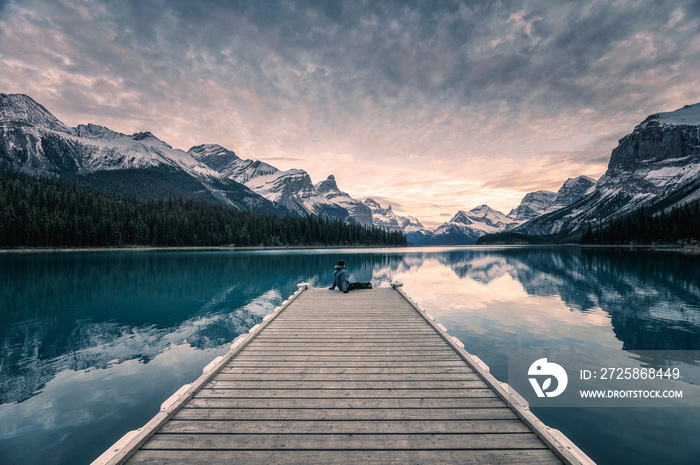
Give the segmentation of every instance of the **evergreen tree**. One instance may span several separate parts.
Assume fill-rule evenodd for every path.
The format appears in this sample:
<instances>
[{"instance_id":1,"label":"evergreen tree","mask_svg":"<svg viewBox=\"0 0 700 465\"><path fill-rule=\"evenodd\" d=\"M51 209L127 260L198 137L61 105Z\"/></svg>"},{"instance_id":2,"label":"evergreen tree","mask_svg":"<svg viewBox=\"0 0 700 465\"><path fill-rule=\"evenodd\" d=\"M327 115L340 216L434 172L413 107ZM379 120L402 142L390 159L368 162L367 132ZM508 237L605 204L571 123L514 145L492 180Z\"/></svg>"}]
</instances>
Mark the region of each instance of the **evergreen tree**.
<instances>
[{"instance_id":1,"label":"evergreen tree","mask_svg":"<svg viewBox=\"0 0 700 465\"><path fill-rule=\"evenodd\" d=\"M594 230L590 224L586 227L581 239L581 244L625 244L682 243L700 240L700 201L696 201L652 215L643 207L624 217L613 218L605 224L598 222Z\"/></svg>"},{"instance_id":2,"label":"evergreen tree","mask_svg":"<svg viewBox=\"0 0 700 465\"><path fill-rule=\"evenodd\" d=\"M59 179L44 177L38 178L16 173L0 173L0 247L33 247L150 245L155 246L208 246L231 245L241 246L256 245L269 246L292 245L407 245L406 237L400 232L388 233L378 228L346 223L336 219L266 215L182 197L151 201L143 203L133 199L108 196Z\"/></svg>"}]
</instances>

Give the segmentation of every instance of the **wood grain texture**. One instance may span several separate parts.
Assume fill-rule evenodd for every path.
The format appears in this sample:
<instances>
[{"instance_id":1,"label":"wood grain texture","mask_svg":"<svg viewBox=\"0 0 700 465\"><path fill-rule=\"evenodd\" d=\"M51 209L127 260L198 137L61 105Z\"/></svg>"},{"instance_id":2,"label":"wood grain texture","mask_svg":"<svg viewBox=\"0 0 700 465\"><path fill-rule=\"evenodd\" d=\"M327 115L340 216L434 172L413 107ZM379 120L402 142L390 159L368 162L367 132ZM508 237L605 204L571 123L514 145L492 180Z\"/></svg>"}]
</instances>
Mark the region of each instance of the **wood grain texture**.
<instances>
[{"instance_id":1,"label":"wood grain texture","mask_svg":"<svg viewBox=\"0 0 700 465\"><path fill-rule=\"evenodd\" d=\"M129 463L458 463L560 463L553 453L443 338L397 291L382 288L344 293L312 288L302 293L237 354L130 458Z\"/></svg>"},{"instance_id":2,"label":"wood grain texture","mask_svg":"<svg viewBox=\"0 0 700 465\"><path fill-rule=\"evenodd\" d=\"M138 464L174 464L178 465L198 463L212 465L251 464L275 464L280 463L305 465L310 464L346 465L376 463L423 464L443 464L450 463L468 465L520 465L524 464L541 465L562 464L551 451L546 449L523 449L491 451L487 450L472 450L458 449L454 450L349 450L338 451L318 450L245 450L241 451L219 450L214 451L202 450L140 450L134 455L129 463Z\"/></svg>"}]
</instances>

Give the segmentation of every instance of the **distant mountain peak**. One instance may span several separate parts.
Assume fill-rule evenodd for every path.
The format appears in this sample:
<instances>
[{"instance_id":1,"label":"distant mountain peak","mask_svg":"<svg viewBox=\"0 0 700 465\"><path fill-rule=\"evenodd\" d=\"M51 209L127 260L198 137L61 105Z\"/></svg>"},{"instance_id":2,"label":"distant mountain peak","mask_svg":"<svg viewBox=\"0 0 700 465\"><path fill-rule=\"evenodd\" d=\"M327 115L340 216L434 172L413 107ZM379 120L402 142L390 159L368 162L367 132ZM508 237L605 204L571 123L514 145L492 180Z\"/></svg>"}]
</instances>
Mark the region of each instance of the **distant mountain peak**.
<instances>
[{"instance_id":1,"label":"distant mountain peak","mask_svg":"<svg viewBox=\"0 0 700 465\"><path fill-rule=\"evenodd\" d=\"M188 151L193 154L201 154L206 153L210 154L217 153L222 153L231 154L235 152L233 152L218 144L202 144L191 147Z\"/></svg>"},{"instance_id":2,"label":"distant mountain peak","mask_svg":"<svg viewBox=\"0 0 700 465\"><path fill-rule=\"evenodd\" d=\"M463 210L459 210L452 218L449 222L452 223L472 224L472 221L468 212Z\"/></svg>"},{"instance_id":3,"label":"distant mountain peak","mask_svg":"<svg viewBox=\"0 0 700 465\"><path fill-rule=\"evenodd\" d=\"M510 220L505 214L492 208L485 204L482 204L468 211L461 210L449 221L453 223L472 224L476 222L485 222L494 225L498 225L502 223L504 227Z\"/></svg>"},{"instance_id":4,"label":"distant mountain peak","mask_svg":"<svg viewBox=\"0 0 700 465\"><path fill-rule=\"evenodd\" d=\"M390 231L401 231L407 235L409 242L413 243L425 239L430 232L415 218L410 216L402 216L395 213L390 205L384 208L375 200L371 198L367 198L363 204L371 210L372 218L372 224L377 227Z\"/></svg>"},{"instance_id":5,"label":"distant mountain peak","mask_svg":"<svg viewBox=\"0 0 700 465\"><path fill-rule=\"evenodd\" d=\"M468 211L471 217L477 216L480 217L484 217L488 215L500 215L505 216L500 212L496 210L485 204L475 207ZM467 214L463 210L458 213Z\"/></svg>"},{"instance_id":6,"label":"distant mountain peak","mask_svg":"<svg viewBox=\"0 0 700 465\"><path fill-rule=\"evenodd\" d=\"M194 158L203 163L212 169L218 172L223 172L235 162L240 159L234 152L229 150L218 144L203 144L194 146L187 151Z\"/></svg>"},{"instance_id":7,"label":"distant mountain peak","mask_svg":"<svg viewBox=\"0 0 700 465\"><path fill-rule=\"evenodd\" d=\"M544 190L527 193L519 205L514 209L509 212L508 216L513 220L513 224L517 225L543 214L549 210L553 204L557 196L557 193Z\"/></svg>"},{"instance_id":8,"label":"distant mountain peak","mask_svg":"<svg viewBox=\"0 0 700 465\"><path fill-rule=\"evenodd\" d=\"M25 94L8 94L0 93L0 121L15 122L19 122L39 126L54 130L63 131L69 131L68 127L54 116L44 107Z\"/></svg>"},{"instance_id":9,"label":"distant mountain peak","mask_svg":"<svg viewBox=\"0 0 700 465\"><path fill-rule=\"evenodd\" d=\"M429 236L425 238L424 243L432 245L442 245L471 244L475 243L478 238L486 234L496 233L504 230L510 221L510 218L504 214L484 204L482 204L467 211L461 210L448 222L435 229Z\"/></svg>"},{"instance_id":10,"label":"distant mountain peak","mask_svg":"<svg viewBox=\"0 0 700 465\"><path fill-rule=\"evenodd\" d=\"M685 106L677 110L669 112L664 112L653 114L648 117L639 125L635 127L635 131L640 131L652 126L700 126L700 103L686 105Z\"/></svg>"},{"instance_id":11,"label":"distant mountain peak","mask_svg":"<svg viewBox=\"0 0 700 465\"><path fill-rule=\"evenodd\" d=\"M552 206L553 209L563 208L564 207L574 203L594 190L596 185L596 181L590 177L582 175L575 178L569 178L564 183L557 193Z\"/></svg>"},{"instance_id":12,"label":"distant mountain peak","mask_svg":"<svg viewBox=\"0 0 700 465\"><path fill-rule=\"evenodd\" d=\"M156 138L151 132L147 131L143 132L136 133L132 135L132 139L136 141L139 141L150 138L156 139Z\"/></svg>"},{"instance_id":13,"label":"distant mountain peak","mask_svg":"<svg viewBox=\"0 0 700 465\"><path fill-rule=\"evenodd\" d=\"M569 178L565 181L563 186L569 187L570 186L574 184L582 182L589 183L595 183L595 180L587 176L583 175L573 178Z\"/></svg>"},{"instance_id":14,"label":"distant mountain peak","mask_svg":"<svg viewBox=\"0 0 700 465\"><path fill-rule=\"evenodd\" d=\"M323 193L334 192L339 191L334 175L330 174L327 179L318 183L316 187L319 193Z\"/></svg>"},{"instance_id":15,"label":"distant mountain peak","mask_svg":"<svg viewBox=\"0 0 700 465\"><path fill-rule=\"evenodd\" d=\"M516 231L536 235L569 234L593 224L629 214L643 206L653 213L700 198L700 104L692 104L671 112L657 113L648 117L631 132L620 139L610 156L607 171L595 183L589 178L579 177L578 194L585 188L584 195L574 202L559 202L559 195L555 206L559 207L562 203L567 205L522 225ZM561 188L568 187L569 181Z\"/></svg>"},{"instance_id":16,"label":"distant mountain peak","mask_svg":"<svg viewBox=\"0 0 700 465\"><path fill-rule=\"evenodd\" d=\"M371 198L367 198L363 203L374 211L376 210L379 211L381 210L387 212L392 212L392 205L390 204L385 208L380 205L377 201Z\"/></svg>"},{"instance_id":17,"label":"distant mountain peak","mask_svg":"<svg viewBox=\"0 0 700 465\"><path fill-rule=\"evenodd\" d=\"M167 149L172 149L172 147L164 141L158 138L149 131L145 131L143 132L139 132L132 135L129 137L134 141L139 142L145 145L154 146L161 146L169 148Z\"/></svg>"},{"instance_id":18,"label":"distant mountain peak","mask_svg":"<svg viewBox=\"0 0 700 465\"><path fill-rule=\"evenodd\" d=\"M73 129L74 135L84 138L93 139L97 138L102 139L114 139L123 135L107 128L96 124L89 123L87 124L82 124Z\"/></svg>"},{"instance_id":19,"label":"distant mountain peak","mask_svg":"<svg viewBox=\"0 0 700 465\"><path fill-rule=\"evenodd\" d=\"M365 205L373 209L376 208L378 209L381 208L380 204L375 200L371 198L367 198L364 202Z\"/></svg>"}]
</instances>

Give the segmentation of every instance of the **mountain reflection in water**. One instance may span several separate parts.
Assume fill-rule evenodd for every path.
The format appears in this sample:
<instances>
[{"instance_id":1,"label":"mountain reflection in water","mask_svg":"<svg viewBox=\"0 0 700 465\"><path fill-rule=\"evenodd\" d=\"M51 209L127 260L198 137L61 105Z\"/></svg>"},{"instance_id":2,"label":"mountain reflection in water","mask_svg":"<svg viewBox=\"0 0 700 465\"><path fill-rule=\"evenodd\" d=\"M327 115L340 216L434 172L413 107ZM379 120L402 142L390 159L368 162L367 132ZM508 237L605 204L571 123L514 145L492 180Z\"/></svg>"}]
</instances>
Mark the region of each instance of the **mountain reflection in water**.
<instances>
[{"instance_id":1,"label":"mountain reflection in water","mask_svg":"<svg viewBox=\"0 0 700 465\"><path fill-rule=\"evenodd\" d=\"M180 385L195 379L209 360L226 352L231 340L259 322L294 291L299 281L326 288L330 283L332 267L338 259L345 259L352 281L371 281L376 286L402 280L405 291L466 343L468 350L486 360L498 378L507 377L507 352L524 348L560 346L572 349L594 346L616 353L655 350L700 350L700 256L671 252L652 252L645 249L514 248L436 248L249 251L241 252L145 252L0 255L0 298L4 305L0 313L0 457L4 463L88 463L125 432L142 426ZM100 392L102 396L89 400L89 392Z\"/></svg>"},{"instance_id":2,"label":"mountain reflection in water","mask_svg":"<svg viewBox=\"0 0 700 465\"><path fill-rule=\"evenodd\" d=\"M466 256L462 251L447 252L438 256L438 260L453 270L460 278L469 279L485 284L507 275L518 281L528 295L559 298L571 311L590 312L599 308L610 315L612 329L625 350L693 350L700 348L700 256L665 251L653 252L645 250L555 249L514 248L487 252L473 251Z\"/></svg>"}]
</instances>

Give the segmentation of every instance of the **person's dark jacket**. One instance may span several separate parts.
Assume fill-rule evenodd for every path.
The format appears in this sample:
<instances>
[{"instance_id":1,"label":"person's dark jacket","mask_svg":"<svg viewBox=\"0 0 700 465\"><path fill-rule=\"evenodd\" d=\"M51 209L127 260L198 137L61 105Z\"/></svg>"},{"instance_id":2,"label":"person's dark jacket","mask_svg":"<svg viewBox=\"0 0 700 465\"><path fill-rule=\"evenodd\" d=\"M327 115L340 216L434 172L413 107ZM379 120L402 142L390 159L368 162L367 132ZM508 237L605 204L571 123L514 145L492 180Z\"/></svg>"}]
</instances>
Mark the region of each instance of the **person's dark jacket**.
<instances>
[{"instance_id":1,"label":"person's dark jacket","mask_svg":"<svg viewBox=\"0 0 700 465\"><path fill-rule=\"evenodd\" d=\"M348 284L347 273L346 269L342 266L336 264L333 276L334 280L332 285L330 289L332 290L337 287L344 292L348 290Z\"/></svg>"}]
</instances>

